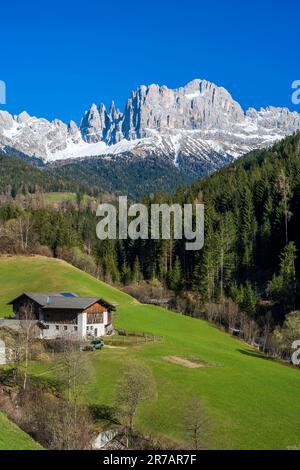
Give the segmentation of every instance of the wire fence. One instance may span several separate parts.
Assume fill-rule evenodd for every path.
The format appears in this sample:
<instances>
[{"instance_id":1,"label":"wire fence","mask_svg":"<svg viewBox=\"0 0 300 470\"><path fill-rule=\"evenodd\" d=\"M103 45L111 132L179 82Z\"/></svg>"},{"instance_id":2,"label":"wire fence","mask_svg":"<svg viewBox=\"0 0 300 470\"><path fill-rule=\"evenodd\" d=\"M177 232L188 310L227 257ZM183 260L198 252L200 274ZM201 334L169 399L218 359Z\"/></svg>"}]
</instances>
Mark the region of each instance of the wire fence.
<instances>
[{"instance_id":1,"label":"wire fence","mask_svg":"<svg viewBox=\"0 0 300 470\"><path fill-rule=\"evenodd\" d=\"M137 331L129 331L118 329L120 330L115 330L116 334L105 338L105 345L130 345L146 343L157 342L164 342L164 337L162 336L154 335L150 333Z\"/></svg>"}]
</instances>

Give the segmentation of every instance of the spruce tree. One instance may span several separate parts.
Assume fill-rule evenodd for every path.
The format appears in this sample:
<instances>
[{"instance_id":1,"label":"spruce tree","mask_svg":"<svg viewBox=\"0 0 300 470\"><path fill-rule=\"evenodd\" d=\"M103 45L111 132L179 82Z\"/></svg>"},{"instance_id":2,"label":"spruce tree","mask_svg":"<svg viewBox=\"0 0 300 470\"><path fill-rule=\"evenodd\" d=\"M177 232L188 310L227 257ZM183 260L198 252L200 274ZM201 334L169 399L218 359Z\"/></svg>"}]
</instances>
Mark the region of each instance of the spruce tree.
<instances>
[{"instance_id":1,"label":"spruce tree","mask_svg":"<svg viewBox=\"0 0 300 470\"><path fill-rule=\"evenodd\" d=\"M132 276L132 278L133 282L138 283L141 281L142 281L143 277L140 267L139 259L136 255L133 267Z\"/></svg>"},{"instance_id":2,"label":"spruce tree","mask_svg":"<svg viewBox=\"0 0 300 470\"><path fill-rule=\"evenodd\" d=\"M276 302L280 304L284 308L285 312L295 307L296 287L296 272L295 267L296 253L297 251L294 242L289 242L282 252L280 256L280 269L278 275L274 275L272 281L269 282L268 287L268 292L272 299Z\"/></svg>"},{"instance_id":3,"label":"spruce tree","mask_svg":"<svg viewBox=\"0 0 300 470\"><path fill-rule=\"evenodd\" d=\"M179 257L176 257L176 259L173 267L171 271L169 276L169 280L168 284L170 289L174 290L175 292L179 292L182 288L182 272Z\"/></svg>"}]
</instances>

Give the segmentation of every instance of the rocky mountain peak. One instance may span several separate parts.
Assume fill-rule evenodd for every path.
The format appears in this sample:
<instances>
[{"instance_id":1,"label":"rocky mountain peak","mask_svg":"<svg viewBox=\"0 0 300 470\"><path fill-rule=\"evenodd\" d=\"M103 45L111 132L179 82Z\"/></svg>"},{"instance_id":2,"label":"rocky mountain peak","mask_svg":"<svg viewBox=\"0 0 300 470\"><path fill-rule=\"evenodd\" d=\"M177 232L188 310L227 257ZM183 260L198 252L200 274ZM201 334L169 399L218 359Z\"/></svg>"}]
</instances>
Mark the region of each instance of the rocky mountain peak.
<instances>
[{"instance_id":1,"label":"rocky mountain peak","mask_svg":"<svg viewBox=\"0 0 300 470\"><path fill-rule=\"evenodd\" d=\"M103 136L103 131L105 127L105 119L106 111L104 105L97 107L96 104L92 104L90 108L86 111L82 119L80 124L80 128L82 135L83 139L88 143L96 143L102 140Z\"/></svg>"},{"instance_id":2,"label":"rocky mountain peak","mask_svg":"<svg viewBox=\"0 0 300 470\"><path fill-rule=\"evenodd\" d=\"M29 121L30 117L30 115L25 111L21 112L17 117L17 119L16 117L18 123L24 123L28 121Z\"/></svg>"},{"instance_id":3,"label":"rocky mountain peak","mask_svg":"<svg viewBox=\"0 0 300 470\"><path fill-rule=\"evenodd\" d=\"M255 148L268 146L277 140L300 129L300 114L290 111L286 108L269 107L258 110L251 108L245 111L226 89L206 80L196 79L181 87L173 89L155 84L143 85L132 91L126 103L124 113L118 109L113 100L107 112L104 103L94 104L83 114L79 127L72 120L68 127L61 121L56 119L51 122L41 118L30 117L25 111L18 116L13 116L5 111L0 111L0 150L15 149L30 156L35 156L47 161L55 159L71 158L105 154L116 154L130 152L142 157L155 155L173 161L176 166L194 169L204 165L213 169Z\"/></svg>"}]
</instances>

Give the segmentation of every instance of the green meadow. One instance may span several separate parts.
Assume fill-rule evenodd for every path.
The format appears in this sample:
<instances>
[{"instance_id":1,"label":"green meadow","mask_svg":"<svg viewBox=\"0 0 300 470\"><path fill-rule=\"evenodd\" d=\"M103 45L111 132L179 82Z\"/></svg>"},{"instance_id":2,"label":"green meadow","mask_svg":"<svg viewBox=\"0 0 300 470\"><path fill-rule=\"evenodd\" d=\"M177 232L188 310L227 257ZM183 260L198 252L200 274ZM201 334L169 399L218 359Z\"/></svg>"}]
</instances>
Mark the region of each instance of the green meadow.
<instances>
[{"instance_id":1,"label":"green meadow","mask_svg":"<svg viewBox=\"0 0 300 470\"><path fill-rule=\"evenodd\" d=\"M50 204L53 204L65 202L67 201L74 202L76 201L76 194L71 192L48 192L44 193L44 200ZM84 203L88 203L92 198L91 197L87 195L83 195L83 201Z\"/></svg>"},{"instance_id":2,"label":"green meadow","mask_svg":"<svg viewBox=\"0 0 300 470\"><path fill-rule=\"evenodd\" d=\"M300 445L300 373L297 369L266 358L239 340L223 332L206 322L181 315L156 306L143 305L124 293L59 260L40 257L2 257L0 261L0 316L11 314L11 308L6 305L8 301L25 291L71 291L81 295L91 295L100 296L117 305L117 311L114 318L115 325L130 331L143 331L164 337L163 341L125 348L107 349L97 352L87 353L91 366L91 377L83 392L82 400L90 405L113 406L116 385L124 364L131 356L147 364L153 371L157 387L156 399L141 406L136 421L137 428L149 435L164 437L181 446L188 445L185 416L190 397L195 394L203 401L210 424L206 439L209 449L284 449ZM194 361L203 361L204 367L190 368L167 361L165 356L177 356ZM2 441L4 435L1 430Z\"/></svg>"},{"instance_id":3,"label":"green meadow","mask_svg":"<svg viewBox=\"0 0 300 470\"><path fill-rule=\"evenodd\" d=\"M0 412L0 450L35 450L42 449L40 445L38 444L32 439L24 432L17 427L17 426L10 422L4 414Z\"/></svg>"},{"instance_id":4,"label":"green meadow","mask_svg":"<svg viewBox=\"0 0 300 470\"><path fill-rule=\"evenodd\" d=\"M50 203L56 203L66 201L75 201L76 199L76 194L71 192L47 192L49 193L45 193L44 196L45 200Z\"/></svg>"}]
</instances>

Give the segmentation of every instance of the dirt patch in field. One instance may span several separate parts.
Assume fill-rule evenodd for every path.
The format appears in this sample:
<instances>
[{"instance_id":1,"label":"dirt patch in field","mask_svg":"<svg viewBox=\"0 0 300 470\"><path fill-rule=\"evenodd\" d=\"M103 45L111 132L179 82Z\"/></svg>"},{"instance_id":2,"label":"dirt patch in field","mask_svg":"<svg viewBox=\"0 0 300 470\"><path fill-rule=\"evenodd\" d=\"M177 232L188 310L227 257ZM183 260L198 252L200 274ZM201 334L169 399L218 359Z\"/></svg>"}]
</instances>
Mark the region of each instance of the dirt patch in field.
<instances>
[{"instance_id":1,"label":"dirt patch in field","mask_svg":"<svg viewBox=\"0 0 300 470\"><path fill-rule=\"evenodd\" d=\"M183 366L187 368L195 368L206 367L207 365L199 360L195 359L190 359L178 356L164 356L163 359L169 362Z\"/></svg>"}]
</instances>

